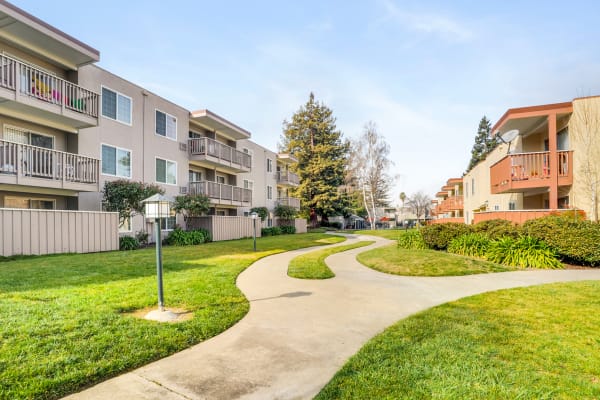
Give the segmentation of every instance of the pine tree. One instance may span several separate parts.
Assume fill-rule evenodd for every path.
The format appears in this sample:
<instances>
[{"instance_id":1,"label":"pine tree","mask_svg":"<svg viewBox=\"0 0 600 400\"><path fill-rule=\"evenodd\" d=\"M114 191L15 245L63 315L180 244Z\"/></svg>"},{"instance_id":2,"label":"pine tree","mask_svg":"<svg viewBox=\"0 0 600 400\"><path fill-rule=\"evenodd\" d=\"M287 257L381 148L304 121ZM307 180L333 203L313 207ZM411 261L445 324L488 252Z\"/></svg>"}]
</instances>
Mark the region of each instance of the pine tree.
<instances>
[{"instance_id":1,"label":"pine tree","mask_svg":"<svg viewBox=\"0 0 600 400\"><path fill-rule=\"evenodd\" d=\"M294 195L302 200L302 210L305 215L319 215L326 221L328 216L345 214L348 203L347 196L338 189L344 182L345 171L349 149L349 144L343 140L341 131L337 130L332 110L316 100L311 92L308 102L293 115L290 122L284 121L280 147L280 151L292 154L298 161L295 169L300 179L300 184L294 191Z\"/></svg>"},{"instance_id":2,"label":"pine tree","mask_svg":"<svg viewBox=\"0 0 600 400\"><path fill-rule=\"evenodd\" d=\"M491 136L491 124L487 117L483 116L480 122L471 153L471 159L468 166L467 171L468 172L478 163L484 159L497 145L497 143Z\"/></svg>"}]
</instances>

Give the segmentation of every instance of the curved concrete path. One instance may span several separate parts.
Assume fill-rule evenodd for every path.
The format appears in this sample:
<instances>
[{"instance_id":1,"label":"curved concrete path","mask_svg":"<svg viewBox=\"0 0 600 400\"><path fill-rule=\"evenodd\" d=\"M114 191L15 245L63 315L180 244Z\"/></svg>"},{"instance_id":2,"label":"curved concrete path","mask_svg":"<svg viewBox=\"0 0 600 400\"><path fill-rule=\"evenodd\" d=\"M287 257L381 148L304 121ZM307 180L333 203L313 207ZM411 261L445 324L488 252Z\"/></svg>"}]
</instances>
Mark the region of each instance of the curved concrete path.
<instances>
[{"instance_id":1,"label":"curved concrete path","mask_svg":"<svg viewBox=\"0 0 600 400\"><path fill-rule=\"evenodd\" d=\"M287 277L287 265L292 258L315 248L292 251L259 260L239 276L237 284L251 302L250 312L242 320L224 333L181 352L110 380L69 397L75 399L310 399L326 384L349 357L358 351L365 342L388 326L409 315L436 305L474 294L500 289L562 281L600 279L600 270L525 271L455 277L426 278L394 276L377 272L361 265L354 259L358 253L394 242L379 238L354 236L341 245L360 240L376 240L375 244L330 256L327 261L337 276L328 280L300 280Z\"/></svg>"}]
</instances>

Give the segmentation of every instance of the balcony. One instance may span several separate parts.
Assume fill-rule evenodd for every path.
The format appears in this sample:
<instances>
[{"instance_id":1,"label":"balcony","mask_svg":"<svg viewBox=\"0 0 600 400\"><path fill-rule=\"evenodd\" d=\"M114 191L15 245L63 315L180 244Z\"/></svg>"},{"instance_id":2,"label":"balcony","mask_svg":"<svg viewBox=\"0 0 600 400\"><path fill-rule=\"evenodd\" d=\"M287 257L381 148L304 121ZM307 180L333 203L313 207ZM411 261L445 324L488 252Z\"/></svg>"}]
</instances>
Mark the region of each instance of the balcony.
<instances>
[{"instance_id":1,"label":"balcony","mask_svg":"<svg viewBox=\"0 0 600 400\"><path fill-rule=\"evenodd\" d=\"M464 217L442 217L444 218L439 218L433 219L429 221L429 224L433 224L452 223L464 223Z\"/></svg>"},{"instance_id":2,"label":"balcony","mask_svg":"<svg viewBox=\"0 0 600 400\"><path fill-rule=\"evenodd\" d=\"M298 175L288 171L278 171L276 174L277 184L281 186L284 186L295 187L299 185L299 179Z\"/></svg>"},{"instance_id":3,"label":"balcony","mask_svg":"<svg viewBox=\"0 0 600 400\"><path fill-rule=\"evenodd\" d=\"M99 192L99 178L100 160L75 154L23 144L0 140L0 183L36 187L70 190L80 192Z\"/></svg>"},{"instance_id":4,"label":"balcony","mask_svg":"<svg viewBox=\"0 0 600 400\"><path fill-rule=\"evenodd\" d=\"M567 209L558 209L554 210L550 209L543 209L541 210L519 210L497 211L478 212L474 213L474 218L473 223L476 223L488 220L499 219L503 219L517 224L521 224L528 220L539 218L550 215L558 215L561 213L566 212L573 213L574 211L581 214L581 210Z\"/></svg>"},{"instance_id":5,"label":"balcony","mask_svg":"<svg viewBox=\"0 0 600 400\"><path fill-rule=\"evenodd\" d=\"M296 198L288 197L284 197L282 198L278 198L276 204L279 205L287 206L292 207L298 210L300 209L300 199Z\"/></svg>"},{"instance_id":6,"label":"balcony","mask_svg":"<svg viewBox=\"0 0 600 400\"><path fill-rule=\"evenodd\" d=\"M533 153L524 153L508 155L490 167L490 174L491 190L492 194L516 192L522 192L528 189L550 187L553 181L550 166L551 161L549 152L535 152ZM557 151L558 165L558 186L565 186L572 185L573 181L573 160L572 151Z\"/></svg>"},{"instance_id":7,"label":"balcony","mask_svg":"<svg viewBox=\"0 0 600 400\"><path fill-rule=\"evenodd\" d=\"M189 195L202 194L208 197L212 203L220 205L251 206L252 192L250 189L246 189L230 185L207 181L200 181L198 182L189 182Z\"/></svg>"},{"instance_id":8,"label":"balcony","mask_svg":"<svg viewBox=\"0 0 600 400\"><path fill-rule=\"evenodd\" d=\"M73 132L80 128L97 126L98 121L99 99L98 94L33 66L14 59L5 55L0 55L0 100L0 111L7 115L31 121L39 121L49 126Z\"/></svg>"},{"instance_id":9,"label":"balcony","mask_svg":"<svg viewBox=\"0 0 600 400\"><path fill-rule=\"evenodd\" d=\"M454 211L463 210L463 195L459 196L451 196L445 199L438 204L436 208L436 213L441 214Z\"/></svg>"},{"instance_id":10,"label":"balcony","mask_svg":"<svg viewBox=\"0 0 600 400\"><path fill-rule=\"evenodd\" d=\"M209 138L204 137L202 138L193 138L188 140L189 150L192 161L200 161L214 167L219 167L233 173L250 172L252 163L251 156L243 152Z\"/></svg>"}]
</instances>

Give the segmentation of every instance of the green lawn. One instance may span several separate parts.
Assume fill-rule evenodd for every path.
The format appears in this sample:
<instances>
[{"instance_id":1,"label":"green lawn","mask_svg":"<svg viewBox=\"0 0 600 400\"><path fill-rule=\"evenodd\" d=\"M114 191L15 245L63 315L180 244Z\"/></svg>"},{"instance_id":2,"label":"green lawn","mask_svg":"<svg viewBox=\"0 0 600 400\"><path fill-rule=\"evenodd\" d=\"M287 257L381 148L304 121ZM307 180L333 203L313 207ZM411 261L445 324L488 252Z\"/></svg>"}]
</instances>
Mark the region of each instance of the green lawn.
<instances>
[{"instance_id":1,"label":"green lawn","mask_svg":"<svg viewBox=\"0 0 600 400\"><path fill-rule=\"evenodd\" d=\"M252 252L252 239L212 243L197 246L164 248L164 291L167 306L182 308L194 313L191 320L177 324L164 324L138 319L125 313L154 306L156 301L155 253L153 248L137 251L25 258L0 263L0 399L53 399L188 347L224 331L242 318L250 308L248 302L235 285L237 275L258 258L292 249L341 242L344 238L320 234L304 234L259 238L257 253Z\"/></svg>"},{"instance_id":2,"label":"green lawn","mask_svg":"<svg viewBox=\"0 0 600 400\"><path fill-rule=\"evenodd\" d=\"M392 326L366 344L335 376L315 399L335 399L600 399L600 340L598 334L600 323L600 282L586 282L555 284L507 290L475 296L440 306L415 315Z\"/></svg>"},{"instance_id":3,"label":"green lawn","mask_svg":"<svg viewBox=\"0 0 600 400\"><path fill-rule=\"evenodd\" d=\"M315 251L302 255L296 257L292 259L288 267L288 275L291 277L303 279L325 279L334 277L335 275L325 263L324 259L333 254L356 248L367 246L374 243L374 241L361 241L356 243L329 248Z\"/></svg>"},{"instance_id":4,"label":"green lawn","mask_svg":"<svg viewBox=\"0 0 600 400\"><path fill-rule=\"evenodd\" d=\"M360 234L376 236L386 238L386 239L397 240L399 236L406 231L399 229L380 229L378 230L361 230L353 231L354 234Z\"/></svg>"},{"instance_id":5,"label":"green lawn","mask_svg":"<svg viewBox=\"0 0 600 400\"><path fill-rule=\"evenodd\" d=\"M508 271L515 270L516 268L506 266L478 259L432 250L418 250L398 248L396 244L381 247L359 254L356 259L363 264L379 271L398 275L419 276L449 276Z\"/></svg>"}]
</instances>

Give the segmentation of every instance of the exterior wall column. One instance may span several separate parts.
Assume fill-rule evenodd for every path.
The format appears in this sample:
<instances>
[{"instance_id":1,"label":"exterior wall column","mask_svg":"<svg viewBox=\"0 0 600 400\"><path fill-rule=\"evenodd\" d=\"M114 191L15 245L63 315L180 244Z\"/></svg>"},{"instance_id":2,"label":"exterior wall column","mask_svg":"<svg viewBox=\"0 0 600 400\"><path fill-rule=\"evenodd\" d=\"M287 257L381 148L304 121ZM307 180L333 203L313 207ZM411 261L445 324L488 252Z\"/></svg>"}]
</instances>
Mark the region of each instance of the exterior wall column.
<instances>
[{"instance_id":1,"label":"exterior wall column","mask_svg":"<svg viewBox=\"0 0 600 400\"><path fill-rule=\"evenodd\" d=\"M555 112L548 115L548 129L549 151L549 172L550 176L549 189L549 209L558 209L558 165L557 142L557 116Z\"/></svg>"}]
</instances>

